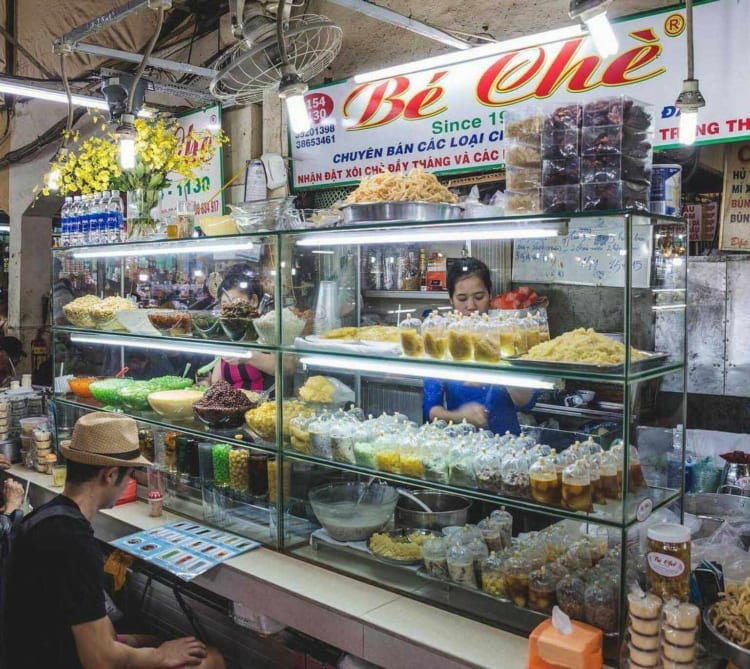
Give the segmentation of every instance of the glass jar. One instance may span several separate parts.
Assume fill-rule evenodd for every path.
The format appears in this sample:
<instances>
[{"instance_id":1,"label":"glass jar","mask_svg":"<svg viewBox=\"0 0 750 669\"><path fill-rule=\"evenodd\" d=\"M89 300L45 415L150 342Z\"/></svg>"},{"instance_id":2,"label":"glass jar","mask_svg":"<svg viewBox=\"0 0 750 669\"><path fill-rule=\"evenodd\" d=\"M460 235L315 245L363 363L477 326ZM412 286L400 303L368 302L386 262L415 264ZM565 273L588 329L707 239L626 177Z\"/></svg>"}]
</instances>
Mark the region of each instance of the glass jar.
<instances>
[{"instance_id":1,"label":"glass jar","mask_svg":"<svg viewBox=\"0 0 750 669\"><path fill-rule=\"evenodd\" d=\"M552 608L556 603L556 582L552 575L543 566L538 570L532 572L529 577L528 596L528 603L530 608L541 613L551 614Z\"/></svg>"},{"instance_id":2,"label":"glass jar","mask_svg":"<svg viewBox=\"0 0 750 669\"><path fill-rule=\"evenodd\" d=\"M472 588L477 588L477 584L476 575L474 567L474 556L471 550L466 546L458 543L454 543L448 548L446 557L449 575L452 581L461 585Z\"/></svg>"},{"instance_id":3,"label":"glass jar","mask_svg":"<svg viewBox=\"0 0 750 669\"><path fill-rule=\"evenodd\" d=\"M450 324L448 328L448 349L453 360L458 361L467 361L472 359L473 353L473 347L471 327L469 319L464 318L460 318Z\"/></svg>"},{"instance_id":4,"label":"glass jar","mask_svg":"<svg viewBox=\"0 0 750 669\"><path fill-rule=\"evenodd\" d=\"M448 349L448 335L447 331L448 323L445 319L436 312L433 312L424 322L422 326L422 333L424 349L425 353L431 358L436 359L444 359Z\"/></svg>"},{"instance_id":5,"label":"glass jar","mask_svg":"<svg viewBox=\"0 0 750 669\"><path fill-rule=\"evenodd\" d=\"M422 324L419 318L410 318L401 322L398 328L402 350L407 357L422 357L424 354L424 344L421 329Z\"/></svg>"},{"instance_id":6,"label":"glass jar","mask_svg":"<svg viewBox=\"0 0 750 669\"><path fill-rule=\"evenodd\" d=\"M562 577L558 582L556 588L556 598L558 606L571 618L580 621L585 621L585 581L577 575L573 573Z\"/></svg>"},{"instance_id":7,"label":"glass jar","mask_svg":"<svg viewBox=\"0 0 750 669\"><path fill-rule=\"evenodd\" d=\"M242 448L230 449L229 456L229 463L230 473L229 471L230 486L232 493L239 498L244 498L248 495L249 473L249 450Z\"/></svg>"},{"instance_id":8,"label":"glass jar","mask_svg":"<svg viewBox=\"0 0 750 669\"><path fill-rule=\"evenodd\" d=\"M521 607L526 607L528 600L529 577L531 569L530 563L523 557L517 556L507 559L504 565L504 575L506 588L508 595L515 605Z\"/></svg>"},{"instance_id":9,"label":"glass jar","mask_svg":"<svg viewBox=\"0 0 750 669\"><path fill-rule=\"evenodd\" d=\"M503 549L507 549L511 547L512 541L512 532L513 516L502 507L501 509L492 511L489 520L490 524L497 528L500 533L500 539Z\"/></svg>"},{"instance_id":10,"label":"glass jar","mask_svg":"<svg viewBox=\"0 0 750 669\"><path fill-rule=\"evenodd\" d=\"M491 552L487 559L482 563L481 586L483 591L493 596L501 598L505 598L507 594L504 573L504 559L495 552Z\"/></svg>"},{"instance_id":11,"label":"glass jar","mask_svg":"<svg viewBox=\"0 0 750 669\"><path fill-rule=\"evenodd\" d=\"M502 468L503 491L506 495L519 498L528 498L531 492L530 488L529 467L525 450L520 451L522 452L514 451L503 459Z\"/></svg>"},{"instance_id":12,"label":"glass jar","mask_svg":"<svg viewBox=\"0 0 750 669\"><path fill-rule=\"evenodd\" d=\"M649 528L647 532L648 547L646 556L647 566L647 582L648 590L666 601L672 598L684 602L689 600L689 583L691 567L691 533L687 527L672 523L662 523Z\"/></svg>"},{"instance_id":13,"label":"glass jar","mask_svg":"<svg viewBox=\"0 0 750 669\"><path fill-rule=\"evenodd\" d=\"M531 495L534 500L539 503L549 505L559 505L561 501L561 485L558 481L555 462L552 456L538 459L529 469L529 475L531 490Z\"/></svg>"},{"instance_id":14,"label":"glass jar","mask_svg":"<svg viewBox=\"0 0 750 669\"><path fill-rule=\"evenodd\" d=\"M262 501L267 498L268 492L268 465L269 455L264 453L255 452L251 452L249 457L248 470L248 488L250 496L256 501Z\"/></svg>"},{"instance_id":15,"label":"glass jar","mask_svg":"<svg viewBox=\"0 0 750 669\"><path fill-rule=\"evenodd\" d=\"M571 510L587 513L593 512L593 505L592 488L588 464L582 459L564 467L562 478L562 506Z\"/></svg>"},{"instance_id":16,"label":"glass jar","mask_svg":"<svg viewBox=\"0 0 750 669\"><path fill-rule=\"evenodd\" d=\"M475 362L488 363L496 363L500 361L501 357L498 329L495 323L491 321L486 314L474 324L473 333L473 354Z\"/></svg>"},{"instance_id":17,"label":"glass jar","mask_svg":"<svg viewBox=\"0 0 750 669\"><path fill-rule=\"evenodd\" d=\"M333 461L355 464L353 433L354 433L354 424L348 420L341 420L334 423L330 431L331 449Z\"/></svg>"},{"instance_id":18,"label":"glass jar","mask_svg":"<svg viewBox=\"0 0 750 669\"><path fill-rule=\"evenodd\" d=\"M447 580L450 578L447 560L448 542L444 537L432 537L423 544L422 549L424 565L427 573L436 578Z\"/></svg>"}]
</instances>

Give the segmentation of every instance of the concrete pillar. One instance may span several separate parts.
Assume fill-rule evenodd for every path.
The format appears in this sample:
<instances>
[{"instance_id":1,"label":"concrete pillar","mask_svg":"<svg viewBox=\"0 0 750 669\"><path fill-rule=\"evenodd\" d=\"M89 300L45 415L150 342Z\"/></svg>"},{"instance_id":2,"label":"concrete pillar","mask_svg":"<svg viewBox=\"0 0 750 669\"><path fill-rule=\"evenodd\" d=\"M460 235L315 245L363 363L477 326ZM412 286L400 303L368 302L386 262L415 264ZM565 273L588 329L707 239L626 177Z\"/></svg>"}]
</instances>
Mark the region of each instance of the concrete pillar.
<instances>
[{"instance_id":1,"label":"concrete pillar","mask_svg":"<svg viewBox=\"0 0 750 669\"><path fill-rule=\"evenodd\" d=\"M225 203L238 203L243 201L245 181L244 172L246 161L260 156L263 149L262 125L263 121L261 107L258 103L245 106L232 108L223 112L222 123L224 131L230 138L230 143L224 147L223 159L224 163L224 175L225 183L239 173L239 177L225 190Z\"/></svg>"},{"instance_id":2,"label":"concrete pillar","mask_svg":"<svg viewBox=\"0 0 750 669\"><path fill-rule=\"evenodd\" d=\"M277 153L287 157L287 142L286 120L282 108L282 103L275 88L264 91L263 104L263 152ZM269 198L283 197L286 193L286 186L269 192Z\"/></svg>"}]
</instances>

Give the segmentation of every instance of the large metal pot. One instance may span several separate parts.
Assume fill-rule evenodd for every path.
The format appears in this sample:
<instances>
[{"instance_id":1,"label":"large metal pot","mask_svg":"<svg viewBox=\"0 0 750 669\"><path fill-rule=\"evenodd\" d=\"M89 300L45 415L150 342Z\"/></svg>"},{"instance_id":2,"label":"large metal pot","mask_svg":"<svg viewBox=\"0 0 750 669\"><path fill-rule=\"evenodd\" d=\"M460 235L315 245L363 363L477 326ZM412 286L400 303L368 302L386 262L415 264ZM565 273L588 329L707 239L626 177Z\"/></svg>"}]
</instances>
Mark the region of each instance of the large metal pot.
<instances>
[{"instance_id":1,"label":"large metal pot","mask_svg":"<svg viewBox=\"0 0 750 669\"><path fill-rule=\"evenodd\" d=\"M448 526L466 524L468 511L471 506L472 502L467 498L442 492L426 491L416 491L412 494L426 504L433 511L429 513L423 510L411 500L404 497L400 497L396 507L396 524L400 526L438 530Z\"/></svg>"}]
</instances>

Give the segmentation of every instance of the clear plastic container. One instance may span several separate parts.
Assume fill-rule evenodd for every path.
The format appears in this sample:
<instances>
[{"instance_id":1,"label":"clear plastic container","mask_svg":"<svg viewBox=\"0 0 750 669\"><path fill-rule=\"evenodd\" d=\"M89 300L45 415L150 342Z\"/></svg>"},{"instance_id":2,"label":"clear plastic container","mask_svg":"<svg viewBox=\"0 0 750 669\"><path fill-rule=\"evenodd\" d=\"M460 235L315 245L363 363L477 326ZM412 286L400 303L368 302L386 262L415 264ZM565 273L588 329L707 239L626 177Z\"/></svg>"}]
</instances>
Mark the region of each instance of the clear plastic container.
<instances>
[{"instance_id":1,"label":"clear plastic container","mask_svg":"<svg viewBox=\"0 0 750 669\"><path fill-rule=\"evenodd\" d=\"M312 455L311 440L308 426L314 419L314 417L302 415L297 415L290 419L289 423L290 435L290 440L291 446L294 451L308 455Z\"/></svg>"},{"instance_id":2,"label":"clear plastic container","mask_svg":"<svg viewBox=\"0 0 750 669\"><path fill-rule=\"evenodd\" d=\"M593 512L593 497L589 466L585 460L581 459L565 467L562 477L562 504L565 508L586 513Z\"/></svg>"},{"instance_id":3,"label":"clear plastic container","mask_svg":"<svg viewBox=\"0 0 750 669\"><path fill-rule=\"evenodd\" d=\"M398 327L401 345L404 356L418 358L424 356L424 344L421 332L422 322L417 318L410 318L401 322Z\"/></svg>"},{"instance_id":4,"label":"clear plastic container","mask_svg":"<svg viewBox=\"0 0 750 669\"><path fill-rule=\"evenodd\" d=\"M349 421L337 421L331 428L330 432L332 459L338 462L342 462L350 464L356 464L356 459L354 453L354 424Z\"/></svg>"},{"instance_id":5,"label":"clear plastic container","mask_svg":"<svg viewBox=\"0 0 750 669\"><path fill-rule=\"evenodd\" d=\"M542 139L542 152L544 160L553 160L572 159L578 162L579 148L579 132L575 129L545 130Z\"/></svg>"},{"instance_id":6,"label":"clear plastic container","mask_svg":"<svg viewBox=\"0 0 750 669\"><path fill-rule=\"evenodd\" d=\"M524 191L530 189L535 189L542 186L542 170L538 167L525 167L520 166L516 167L506 167L506 189L512 191Z\"/></svg>"},{"instance_id":7,"label":"clear plastic container","mask_svg":"<svg viewBox=\"0 0 750 669\"><path fill-rule=\"evenodd\" d=\"M480 489L495 492L502 492L502 483L501 460L499 453L494 450L483 449L476 458L475 463L475 472L477 485Z\"/></svg>"},{"instance_id":8,"label":"clear plastic container","mask_svg":"<svg viewBox=\"0 0 750 669\"><path fill-rule=\"evenodd\" d=\"M308 424L308 430L312 455L321 458L332 460L332 449L330 432L332 427L332 422L329 412L325 412Z\"/></svg>"},{"instance_id":9,"label":"clear plastic container","mask_svg":"<svg viewBox=\"0 0 750 669\"><path fill-rule=\"evenodd\" d=\"M438 314L434 314L425 320L422 326L422 332L424 348L425 353L431 358L441 360L445 358L448 348L448 321Z\"/></svg>"},{"instance_id":10,"label":"clear plastic container","mask_svg":"<svg viewBox=\"0 0 750 669\"><path fill-rule=\"evenodd\" d=\"M580 189L578 185L565 185L542 188L542 206L543 212L548 214L553 213L575 212L580 210Z\"/></svg>"},{"instance_id":11,"label":"clear plastic container","mask_svg":"<svg viewBox=\"0 0 750 669\"><path fill-rule=\"evenodd\" d=\"M474 556L471 550L467 546L457 543L453 543L449 548L446 555L448 570L450 579L454 582L467 587L477 588L477 581L474 566Z\"/></svg>"},{"instance_id":12,"label":"clear plastic container","mask_svg":"<svg viewBox=\"0 0 750 669\"><path fill-rule=\"evenodd\" d=\"M578 157L553 160L544 160L542 169L543 175L542 187L548 187L578 185L580 180L580 162Z\"/></svg>"},{"instance_id":13,"label":"clear plastic container","mask_svg":"<svg viewBox=\"0 0 750 669\"><path fill-rule=\"evenodd\" d=\"M604 494L607 499L618 500L622 499L621 471L622 465L618 463L618 459L615 453L609 451L601 454L600 459L600 478L601 484Z\"/></svg>"},{"instance_id":14,"label":"clear plastic container","mask_svg":"<svg viewBox=\"0 0 750 669\"><path fill-rule=\"evenodd\" d=\"M581 183L602 183L624 181L636 184L650 184L652 172L649 158L638 158L629 156L611 155L591 155L581 157Z\"/></svg>"},{"instance_id":15,"label":"clear plastic container","mask_svg":"<svg viewBox=\"0 0 750 669\"><path fill-rule=\"evenodd\" d=\"M506 590L510 598L516 606L522 607L526 607L528 600L529 577L531 570L531 566L528 560L523 557L517 556L507 559L503 566Z\"/></svg>"},{"instance_id":16,"label":"clear plastic container","mask_svg":"<svg viewBox=\"0 0 750 669\"><path fill-rule=\"evenodd\" d=\"M552 608L556 603L556 582L553 576L543 566L540 569L533 572L529 575L528 598L528 604L531 609L542 613L551 614Z\"/></svg>"},{"instance_id":17,"label":"clear plastic container","mask_svg":"<svg viewBox=\"0 0 750 669\"><path fill-rule=\"evenodd\" d=\"M585 590L586 586L584 580L575 574L568 574L559 580L556 587L556 597L558 606L569 616L573 619L581 621L585 621Z\"/></svg>"},{"instance_id":18,"label":"clear plastic container","mask_svg":"<svg viewBox=\"0 0 750 669\"><path fill-rule=\"evenodd\" d=\"M401 474L400 465L400 451L397 434L387 433L382 433L375 441L375 447L377 466L378 470L397 474Z\"/></svg>"},{"instance_id":19,"label":"clear plastic container","mask_svg":"<svg viewBox=\"0 0 750 669\"><path fill-rule=\"evenodd\" d=\"M447 560L448 542L444 537L434 537L429 539L423 544L422 549L424 565L427 572L434 577L446 580L450 578Z\"/></svg>"},{"instance_id":20,"label":"clear plastic container","mask_svg":"<svg viewBox=\"0 0 750 669\"><path fill-rule=\"evenodd\" d=\"M476 488L477 484L474 466L475 452L465 444L460 444L450 451L448 471L449 483L454 486L468 488Z\"/></svg>"},{"instance_id":21,"label":"clear plastic container","mask_svg":"<svg viewBox=\"0 0 750 669\"><path fill-rule=\"evenodd\" d=\"M475 362L488 363L498 363L501 359L501 354L497 323L493 321L492 322L486 314L474 325L473 332L473 354Z\"/></svg>"},{"instance_id":22,"label":"clear plastic container","mask_svg":"<svg viewBox=\"0 0 750 669\"><path fill-rule=\"evenodd\" d=\"M533 107L523 107L518 109L507 109L504 114L504 138L513 142L533 145L538 143L540 135L544 127L545 121L545 116L539 108Z\"/></svg>"},{"instance_id":23,"label":"clear plastic container","mask_svg":"<svg viewBox=\"0 0 750 669\"><path fill-rule=\"evenodd\" d=\"M650 202L650 191L648 185L622 181L606 183L590 183L581 185L581 210L585 211L598 210L610 210L632 208L647 210Z\"/></svg>"},{"instance_id":24,"label":"clear plastic container","mask_svg":"<svg viewBox=\"0 0 750 669\"><path fill-rule=\"evenodd\" d=\"M529 189L521 191L505 191L506 213L509 215L527 215L541 213L541 189Z\"/></svg>"},{"instance_id":25,"label":"clear plastic container","mask_svg":"<svg viewBox=\"0 0 750 669\"><path fill-rule=\"evenodd\" d=\"M585 622L607 633L618 631L618 615L619 607L616 583L610 578L600 578L587 583L585 591Z\"/></svg>"},{"instance_id":26,"label":"clear plastic container","mask_svg":"<svg viewBox=\"0 0 750 669\"><path fill-rule=\"evenodd\" d=\"M482 538L474 538L466 545L473 557L473 562L477 583L481 583L482 565L489 555L489 551L488 547Z\"/></svg>"},{"instance_id":27,"label":"clear plastic container","mask_svg":"<svg viewBox=\"0 0 750 669\"><path fill-rule=\"evenodd\" d=\"M505 582L504 569L505 558L496 552L492 551L482 565L481 586L483 591L493 596L501 598L506 598L507 594Z\"/></svg>"},{"instance_id":28,"label":"clear plastic container","mask_svg":"<svg viewBox=\"0 0 750 669\"><path fill-rule=\"evenodd\" d=\"M561 501L561 484L558 480L555 462L552 456L540 458L529 468L531 495L534 500L542 504L553 505L559 505Z\"/></svg>"},{"instance_id":29,"label":"clear plastic container","mask_svg":"<svg viewBox=\"0 0 750 669\"><path fill-rule=\"evenodd\" d=\"M448 328L448 349L453 360L458 361L464 361L471 360L473 353L473 340L471 324L469 319L461 318L451 323Z\"/></svg>"},{"instance_id":30,"label":"clear plastic container","mask_svg":"<svg viewBox=\"0 0 750 669\"><path fill-rule=\"evenodd\" d=\"M502 467L503 491L506 495L519 498L527 498L531 495L529 472L529 466L525 450L519 452L514 451L503 459Z\"/></svg>"},{"instance_id":31,"label":"clear plastic container","mask_svg":"<svg viewBox=\"0 0 750 669\"><path fill-rule=\"evenodd\" d=\"M549 111L545 120L545 130L566 130L564 129L576 130L580 127L582 116L582 108L580 104L571 103L569 104L555 106L551 111Z\"/></svg>"},{"instance_id":32,"label":"clear plastic container","mask_svg":"<svg viewBox=\"0 0 750 669\"><path fill-rule=\"evenodd\" d=\"M512 532L513 516L502 507L500 509L492 511L489 518L490 524L498 529L500 533L500 539L503 549L510 549L512 542Z\"/></svg>"},{"instance_id":33,"label":"clear plastic container","mask_svg":"<svg viewBox=\"0 0 750 669\"><path fill-rule=\"evenodd\" d=\"M370 442L355 442L353 446L353 452L356 465L370 469L375 470L377 469L377 459L376 450L374 444Z\"/></svg>"}]
</instances>

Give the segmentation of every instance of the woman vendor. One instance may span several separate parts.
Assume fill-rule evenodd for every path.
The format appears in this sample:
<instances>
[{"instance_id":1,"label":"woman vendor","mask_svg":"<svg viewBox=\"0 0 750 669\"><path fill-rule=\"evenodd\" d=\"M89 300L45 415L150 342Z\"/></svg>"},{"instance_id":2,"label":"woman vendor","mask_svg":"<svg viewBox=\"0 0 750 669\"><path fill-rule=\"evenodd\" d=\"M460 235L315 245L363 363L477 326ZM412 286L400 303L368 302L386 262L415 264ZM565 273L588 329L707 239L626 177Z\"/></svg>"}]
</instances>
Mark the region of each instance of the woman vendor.
<instances>
[{"instance_id":1,"label":"woman vendor","mask_svg":"<svg viewBox=\"0 0 750 669\"><path fill-rule=\"evenodd\" d=\"M530 389L509 387L497 385L472 384L455 381L444 381L425 378L423 394L423 414L426 421L437 419L459 423L465 420L478 428L485 428L500 434L510 431L516 435L521 431L516 412L530 410L536 402L536 392ZM484 314L489 310L492 288L489 268L476 258L466 258L452 265L448 272L447 283L450 303L455 310L465 316L473 313Z\"/></svg>"}]
</instances>

